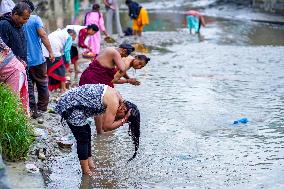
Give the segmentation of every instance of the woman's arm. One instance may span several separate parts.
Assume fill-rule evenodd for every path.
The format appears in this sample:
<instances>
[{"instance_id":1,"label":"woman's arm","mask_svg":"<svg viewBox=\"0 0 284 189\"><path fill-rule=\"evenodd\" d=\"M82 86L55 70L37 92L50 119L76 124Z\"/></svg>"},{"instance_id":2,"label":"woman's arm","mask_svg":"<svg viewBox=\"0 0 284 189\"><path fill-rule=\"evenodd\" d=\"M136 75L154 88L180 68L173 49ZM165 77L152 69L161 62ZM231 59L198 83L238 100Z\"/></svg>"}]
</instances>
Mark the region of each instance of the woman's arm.
<instances>
[{"instance_id":1,"label":"woman's arm","mask_svg":"<svg viewBox=\"0 0 284 189\"><path fill-rule=\"evenodd\" d=\"M116 121L115 122L115 117L118 109L119 103L118 99L114 100L111 100L113 101L109 103L108 102L105 114L103 117L103 122L102 127L104 131L111 131L116 129L123 125L125 119L123 118Z\"/></svg>"},{"instance_id":2,"label":"woman's arm","mask_svg":"<svg viewBox=\"0 0 284 189\"><path fill-rule=\"evenodd\" d=\"M125 75L122 71L117 71L115 75L114 76L114 80L113 78L112 83L120 84L127 83L127 79L125 82L122 83L118 81L122 79L119 79Z\"/></svg>"},{"instance_id":3,"label":"woman's arm","mask_svg":"<svg viewBox=\"0 0 284 189\"><path fill-rule=\"evenodd\" d=\"M205 18L201 15L200 17L200 21L203 27L207 27L206 26Z\"/></svg>"},{"instance_id":4,"label":"woman's arm","mask_svg":"<svg viewBox=\"0 0 284 189\"><path fill-rule=\"evenodd\" d=\"M112 83L119 84L129 83L128 82L127 78L128 79L130 79L130 78L127 73L128 72L117 71L115 75L114 76L114 80L113 78ZM122 58L122 60L124 63L126 67L126 71L130 69L130 64L133 60L134 59L133 57L129 55L129 57ZM124 80L120 81L122 76L123 77L127 80Z\"/></svg>"},{"instance_id":5,"label":"woman's arm","mask_svg":"<svg viewBox=\"0 0 284 189\"><path fill-rule=\"evenodd\" d=\"M86 29L81 29L79 32L79 34L78 39L79 37L78 45L79 47L89 49L89 47L85 44L85 40L87 36L87 32Z\"/></svg>"},{"instance_id":6,"label":"woman's arm","mask_svg":"<svg viewBox=\"0 0 284 189\"><path fill-rule=\"evenodd\" d=\"M113 49L113 58L114 62L117 67L123 74L125 73L127 69L125 64L122 60L121 56L117 50Z\"/></svg>"},{"instance_id":7,"label":"woman's arm","mask_svg":"<svg viewBox=\"0 0 284 189\"><path fill-rule=\"evenodd\" d=\"M99 27L100 31L102 31L105 36L108 37L109 35L106 31L105 27L104 20L103 16L101 12L97 13L99 14L99 25L100 29Z\"/></svg>"},{"instance_id":8,"label":"woman's arm","mask_svg":"<svg viewBox=\"0 0 284 189\"><path fill-rule=\"evenodd\" d=\"M124 118L117 120L115 120L116 115L120 104L123 103L123 99L119 92L112 88L108 87L108 89L104 96L104 100L103 98L104 103L106 106L106 110L103 117L102 125L102 129L105 131L111 131L116 129L123 125L127 120L129 116L128 113Z\"/></svg>"}]
</instances>

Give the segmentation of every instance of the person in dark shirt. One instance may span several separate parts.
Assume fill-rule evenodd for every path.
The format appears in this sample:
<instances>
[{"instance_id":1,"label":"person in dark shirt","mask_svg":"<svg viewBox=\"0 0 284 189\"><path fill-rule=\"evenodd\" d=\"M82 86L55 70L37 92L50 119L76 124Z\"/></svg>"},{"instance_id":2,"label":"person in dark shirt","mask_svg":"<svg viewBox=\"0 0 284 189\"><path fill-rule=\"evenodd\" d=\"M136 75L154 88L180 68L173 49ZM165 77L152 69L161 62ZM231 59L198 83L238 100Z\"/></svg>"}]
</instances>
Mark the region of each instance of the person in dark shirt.
<instances>
[{"instance_id":1,"label":"person in dark shirt","mask_svg":"<svg viewBox=\"0 0 284 189\"><path fill-rule=\"evenodd\" d=\"M13 52L17 57L18 59L22 61L27 62L27 44L25 36L25 33L22 26L27 22L30 16L31 12L30 6L25 3L20 2L13 8L12 13L11 15L7 15L0 17L0 36L5 44L9 47L10 47Z\"/></svg>"}]
</instances>

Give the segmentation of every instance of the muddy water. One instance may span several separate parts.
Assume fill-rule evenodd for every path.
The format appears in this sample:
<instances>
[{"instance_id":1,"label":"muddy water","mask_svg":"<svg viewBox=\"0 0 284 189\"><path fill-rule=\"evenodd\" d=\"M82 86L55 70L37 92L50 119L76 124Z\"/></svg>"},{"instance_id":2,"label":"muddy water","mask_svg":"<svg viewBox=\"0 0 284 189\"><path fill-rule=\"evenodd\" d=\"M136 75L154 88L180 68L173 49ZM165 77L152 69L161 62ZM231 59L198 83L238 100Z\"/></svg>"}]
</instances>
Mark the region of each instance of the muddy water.
<instances>
[{"instance_id":1,"label":"muddy water","mask_svg":"<svg viewBox=\"0 0 284 189\"><path fill-rule=\"evenodd\" d=\"M143 70L135 72L131 70L130 75L135 76L143 83L137 87L125 85L115 86L125 98L137 104L141 112L141 140L139 154L132 162L127 163L134 150L131 140L127 133L127 126L102 136L93 136L93 155L96 163L97 177L81 177L80 169L76 155L75 149L57 157L50 165L50 173L46 182L47 188L197 188L284 188L284 131L283 127L284 107L284 73L284 30L282 26L257 23L253 22L207 17L208 27L202 30L202 35L189 35L184 25L184 17L178 13L171 13L176 16L169 16L168 13L151 12L152 24L146 28L147 32L142 39L145 44L152 47L149 54L151 61L147 67ZM233 121L242 117L246 117L250 120L247 124L233 125ZM122 15L123 25L127 27L128 20ZM161 32L152 32L157 30Z\"/></svg>"}]
</instances>

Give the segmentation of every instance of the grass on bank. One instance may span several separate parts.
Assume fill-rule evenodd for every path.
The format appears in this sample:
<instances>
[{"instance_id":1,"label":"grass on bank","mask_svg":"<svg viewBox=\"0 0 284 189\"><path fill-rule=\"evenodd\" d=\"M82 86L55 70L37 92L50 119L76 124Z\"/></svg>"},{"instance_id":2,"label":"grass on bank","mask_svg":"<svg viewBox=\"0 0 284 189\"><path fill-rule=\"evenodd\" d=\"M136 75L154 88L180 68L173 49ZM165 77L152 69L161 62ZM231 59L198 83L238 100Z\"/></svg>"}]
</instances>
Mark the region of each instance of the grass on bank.
<instances>
[{"instance_id":1,"label":"grass on bank","mask_svg":"<svg viewBox=\"0 0 284 189\"><path fill-rule=\"evenodd\" d=\"M24 112L24 110L19 98L4 84L0 84L0 152L5 160L9 161L13 161L20 160L26 157L30 147L34 139L33 134L32 128L28 121L28 118Z\"/></svg>"}]
</instances>

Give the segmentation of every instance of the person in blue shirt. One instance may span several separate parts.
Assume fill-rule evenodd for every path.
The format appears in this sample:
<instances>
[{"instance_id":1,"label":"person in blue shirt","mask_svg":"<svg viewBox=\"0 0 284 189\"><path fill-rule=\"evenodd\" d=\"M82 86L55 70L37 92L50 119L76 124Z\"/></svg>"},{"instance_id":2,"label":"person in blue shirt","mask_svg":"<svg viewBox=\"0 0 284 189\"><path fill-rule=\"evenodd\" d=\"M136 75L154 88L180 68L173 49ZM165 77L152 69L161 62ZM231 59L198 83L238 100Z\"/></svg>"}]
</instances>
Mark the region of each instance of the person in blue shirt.
<instances>
[{"instance_id":1,"label":"person in blue shirt","mask_svg":"<svg viewBox=\"0 0 284 189\"><path fill-rule=\"evenodd\" d=\"M49 53L49 58L54 62L54 57L53 53L47 34L43 28L44 26L42 21L40 17L36 15L31 15L28 21L24 26L25 33L27 41L27 58L28 74L29 96L29 102L31 113L32 118L36 118L40 116L39 111L47 111L47 107L49 100L48 82L47 73L47 66L43 55L42 48L41 44L43 43ZM36 102L34 91L34 85L36 85L38 93L38 102ZM27 3L30 7L33 12L34 8L33 3L27 0L21 2Z\"/></svg>"}]
</instances>

